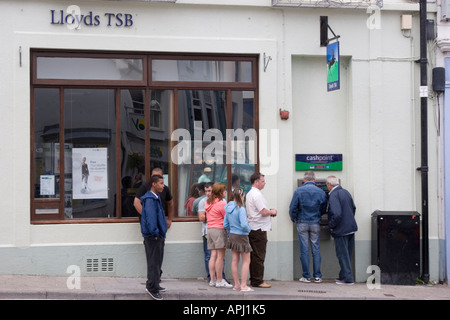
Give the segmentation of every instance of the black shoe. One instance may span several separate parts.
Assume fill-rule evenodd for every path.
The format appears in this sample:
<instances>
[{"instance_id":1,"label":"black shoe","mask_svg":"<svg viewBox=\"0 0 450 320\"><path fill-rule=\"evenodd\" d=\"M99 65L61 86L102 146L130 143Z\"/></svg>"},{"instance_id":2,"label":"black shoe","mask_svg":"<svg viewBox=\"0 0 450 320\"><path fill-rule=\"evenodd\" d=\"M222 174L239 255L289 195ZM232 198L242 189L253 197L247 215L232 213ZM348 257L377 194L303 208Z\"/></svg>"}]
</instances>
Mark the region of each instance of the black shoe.
<instances>
[{"instance_id":1,"label":"black shoe","mask_svg":"<svg viewBox=\"0 0 450 320\"><path fill-rule=\"evenodd\" d=\"M158 292L150 292L147 288L146 291L154 300L163 300L163 299L160 293Z\"/></svg>"},{"instance_id":2,"label":"black shoe","mask_svg":"<svg viewBox=\"0 0 450 320\"><path fill-rule=\"evenodd\" d=\"M338 280L337 279L336 284L341 285L354 285L354 282L347 282L343 280Z\"/></svg>"},{"instance_id":3,"label":"black shoe","mask_svg":"<svg viewBox=\"0 0 450 320\"><path fill-rule=\"evenodd\" d=\"M166 292L166 288L160 287L158 288L159 292Z\"/></svg>"}]
</instances>

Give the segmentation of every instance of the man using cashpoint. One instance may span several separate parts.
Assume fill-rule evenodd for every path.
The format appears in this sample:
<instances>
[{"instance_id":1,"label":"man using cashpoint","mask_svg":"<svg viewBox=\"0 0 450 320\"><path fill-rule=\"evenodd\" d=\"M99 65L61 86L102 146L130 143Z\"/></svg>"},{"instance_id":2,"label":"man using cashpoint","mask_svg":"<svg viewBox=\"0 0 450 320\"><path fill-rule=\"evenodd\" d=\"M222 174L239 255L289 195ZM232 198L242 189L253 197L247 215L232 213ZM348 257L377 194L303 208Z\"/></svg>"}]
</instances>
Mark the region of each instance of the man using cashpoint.
<instances>
[{"instance_id":1,"label":"man using cashpoint","mask_svg":"<svg viewBox=\"0 0 450 320\"><path fill-rule=\"evenodd\" d=\"M300 259L303 271L302 276L299 280L302 282L311 282L311 275L309 269L309 243L311 243L311 248L313 260L313 272L314 282L319 283L322 281L322 275L320 269L321 260L320 251L320 225L321 215L326 212L327 197L324 191L315 185L315 175L313 171L307 171L304 175L303 180L304 184L295 190L289 209L291 221L297 224L297 228L300 245Z\"/></svg>"},{"instance_id":2,"label":"man using cashpoint","mask_svg":"<svg viewBox=\"0 0 450 320\"><path fill-rule=\"evenodd\" d=\"M356 221L354 217L355 215L356 207L350 193L339 185L339 180L334 176L329 176L326 180L326 184L329 191L328 222L331 233L334 239L336 254L341 269L336 284L343 285L354 285L354 279L351 266L351 261L355 243L355 234L358 229Z\"/></svg>"}]
</instances>

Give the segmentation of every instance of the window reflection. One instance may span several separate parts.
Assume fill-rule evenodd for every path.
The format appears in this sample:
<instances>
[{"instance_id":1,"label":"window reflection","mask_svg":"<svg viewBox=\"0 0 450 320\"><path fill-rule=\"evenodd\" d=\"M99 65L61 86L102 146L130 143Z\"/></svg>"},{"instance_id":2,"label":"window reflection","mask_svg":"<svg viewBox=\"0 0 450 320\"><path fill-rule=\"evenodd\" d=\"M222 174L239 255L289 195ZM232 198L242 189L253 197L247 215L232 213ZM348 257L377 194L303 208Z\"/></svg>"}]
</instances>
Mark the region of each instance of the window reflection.
<instances>
[{"instance_id":1,"label":"window reflection","mask_svg":"<svg viewBox=\"0 0 450 320\"><path fill-rule=\"evenodd\" d=\"M178 216L190 216L189 204L196 195L193 185L200 182L221 182L226 183L227 177L226 154L226 108L225 91L200 90L180 90L178 96L178 128L186 129L188 134L189 146L190 155L178 166Z\"/></svg>"},{"instance_id":2,"label":"window reflection","mask_svg":"<svg viewBox=\"0 0 450 320\"><path fill-rule=\"evenodd\" d=\"M234 135L232 144L233 156L234 156L231 167L232 175L233 189L237 187L243 188L246 194L251 188L250 176L255 172L256 156L256 145L257 137L254 125L254 91L232 91L232 127Z\"/></svg>"},{"instance_id":3,"label":"window reflection","mask_svg":"<svg viewBox=\"0 0 450 320\"><path fill-rule=\"evenodd\" d=\"M135 194L138 189L145 180L145 116L144 112L145 98L145 90L121 90L120 94L121 116L121 148L122 152L121 163L121 203L122 217L128 217L139 216L133 204Z\"/></svg>"},{"instance_id":4,"label":"window reflection","mask_svg":"<svg viewBox=\"0 0 450 320\"><path fill-rule=\"evenodd\" d=\"M146 105L146 97L145 90L121 90L121 148L122 152L121 175L121 197L122 217L134 217L139 215L133 204L135 196L139 198L147 189L146 184L149 180L149 176L145 176L145 172L151 172L154 168L158 168L162 169L165 180L165 184L170 187L171 181L169 175L170 139L170 113L172 109L173 101L173 94L171 90L155 90L149 91L149 100ZM146 132L149 132L150 140L150 152L146 156L145 147ZM149 108L150 126L146 122L146 115L144 109L147 104ZM163 202L163 207L168 214L167 203Z\"/></svg>"},{"instance_id":5,"label":"window reflection","mask_svg":"<svg viewBox=\"0 0 450 320\"><path fill-rule=\"evenodd\" d=\"M60 198L59 181L59 111L59 89L47 88L38 88L34 90L34 183L34 198Z\"/></svg>"},{"instance_id":6,"label":"window reflection","mask_svg":"<svg viewBox=\"0 0 450 320\"><path fill-rule=\"evenodd\" d=\"M37 79L64 79L87 80L132 80L139 81L143 80L143 66L142 59L116 59L96 58L54 57L37 57Z\"/></svg>"},{"instance_id":7,"label":"window reflection","mask_svg":"<svg viewBox=\"0 0 450 320\"><path fill-rule=\"evenodd\" d=\"M225 91L196 90L180 90L178 98L178 128L186 129L183 136L178 140L184 142L183 146L190 146L183 150L183 158L179 159L178 172L178 216L192 216L190 206L198 195L195 188L198 183L205 182L220 182L228 185L229 190L242 187L246 193L251 189L250 176L254 173L256 161L256 145L257 137L254 124L254 91L232 91L231 98L232 117L231 128L227 133L226 100ZM228 172L231 168L231 181L228 181Z\"/></svg>"},{"instance_id":8,"label":"window reflection","mask_svg":"<svg viewBox=\"0 0 450 320\"><path fill-rule=\"evenodd\" d=\"M252 82L251 65L251 61L214 61L192 60L170 60L156 59L152 61L152 79L155 81L181 81L204 82Z\"/></svg>"},{"instance_id":9,"label":"window reflection","mask_svg":"<svg viewBox=\"0 0 450 320\"><path fill-rule=\"evenodd\" d=\"M65 180L65 213L67 218L79 218L110 217L115 215L115 171L116 158L115 153L116 148L115 139L115 125L116 121L115 112L115 97L113 89L64 89L65 147L72 156L70 160L66 161Z\"/></svg>"},{"instance_id":10,"label":"window reflection","mask_svg":"<svg viewBox=\"0 0 450 320\"><path fill-rule=\"evenodd\" d=\"M31 219L61 219L63 204L66 218L86 218L135 217L139 215L132 204L139 186L145 186L152 168L162 168L166 184L172 189L179 217L194 216L190 207L197 195L196 184L208 181L226 183L229 190L239 187L249 191L250 177L254 170L256 161L256 135L254 123L254 90L257 86L252 72L253 56L236 61L234 56L220 58L205 56L199 60L194 56L172 61L171 56L158 60L153 55L135 55L125 59L111 59L112 54L75 54L71 57L64 54L58 57L38 53L34 55L37 64L33 70L32 85L43 84L54 88L33 88L32 118L34 122L34 144L32 165L34 192L33 214L40 214ZM174 154L173 131L177 128L184 130L188 140L189 149L182 155ZM125 86L122 82L101 82L102 87L95 87L96 80L132 81ZM165 85L173 90L153 90L155 84L160 89L162 84L150 81L168 81ZM147 61L152 63L151 74L143 67ZM195 88L224 88L221 90L195 90ZM60 109L65 120L60 124ZM75 79L76 88L70 87Z\"/></svg>"},{"instance_id":11,"label":"window reflection","mask_svg":"<svg viewBox=\"0 0 450 320\"><path fill-rule=\"evenodd\" d=\"M170 184L170 180L168 176L170 161L170 142L171 124L170 117L173 111L173 90L150 90L150 99L149 103L150 109L150 124L149 128L150 132L150 170L156 167L162 169L166 179L166 184Z\"/></svg>"}]
</instances>

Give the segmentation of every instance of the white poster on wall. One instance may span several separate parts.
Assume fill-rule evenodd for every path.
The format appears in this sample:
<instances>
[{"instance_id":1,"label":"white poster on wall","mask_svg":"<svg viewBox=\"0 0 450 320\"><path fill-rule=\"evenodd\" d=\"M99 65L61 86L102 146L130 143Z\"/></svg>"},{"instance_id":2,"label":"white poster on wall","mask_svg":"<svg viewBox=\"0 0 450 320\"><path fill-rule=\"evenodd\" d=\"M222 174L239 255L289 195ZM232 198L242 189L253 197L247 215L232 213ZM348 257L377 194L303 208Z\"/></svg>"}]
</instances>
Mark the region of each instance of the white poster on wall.
<instances>
[{"instance_id":1,"label":"white poster on wall","mask_svg":"<svg viewBox=\"0 0 450 320\"><path fill-rule=\"evenodd\" d=\"M107 159L107 148L72 148L72 183L73 181L72 191L73 199L108 199Z\"/></svg>"}]
</instances>

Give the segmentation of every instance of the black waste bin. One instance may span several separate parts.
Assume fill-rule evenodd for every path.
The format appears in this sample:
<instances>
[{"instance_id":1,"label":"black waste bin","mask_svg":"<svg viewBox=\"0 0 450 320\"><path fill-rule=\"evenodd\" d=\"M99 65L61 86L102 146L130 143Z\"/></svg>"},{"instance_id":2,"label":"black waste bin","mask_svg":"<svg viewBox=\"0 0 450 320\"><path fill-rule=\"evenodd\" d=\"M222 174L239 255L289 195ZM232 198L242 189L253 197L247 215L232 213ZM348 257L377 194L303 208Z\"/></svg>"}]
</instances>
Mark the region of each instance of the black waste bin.
<instances>
[{"instance_id":1,"label":"black waste bin","mask_svg":"<svg viewBox=\"0 0 450 320\"><path fill-rule=\"evenodd\" d=\"M406 285L415 285L420 272L420 213L413 211L376 211L372 213L372 264L379 266L381 273L381 284Z\"/></svg>"}]
</instances>

